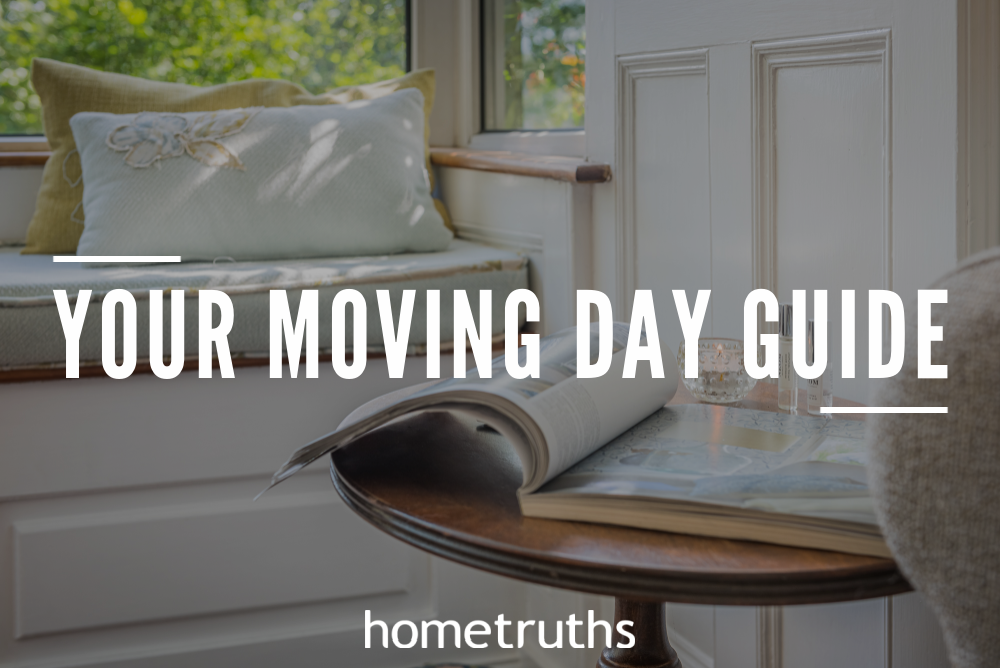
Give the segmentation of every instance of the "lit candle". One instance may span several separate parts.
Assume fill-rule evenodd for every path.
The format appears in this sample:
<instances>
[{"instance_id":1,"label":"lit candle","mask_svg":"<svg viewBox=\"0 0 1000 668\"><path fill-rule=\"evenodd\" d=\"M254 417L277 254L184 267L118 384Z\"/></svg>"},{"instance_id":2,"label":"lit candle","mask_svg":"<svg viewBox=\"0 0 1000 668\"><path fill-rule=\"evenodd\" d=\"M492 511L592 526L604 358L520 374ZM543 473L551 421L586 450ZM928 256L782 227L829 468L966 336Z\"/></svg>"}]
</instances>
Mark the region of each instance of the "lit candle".
<instances>
[{"instance_id":1,"label":"lit candle","mask_svg":"<svg viewBox=\"0 0 1000 668\"><path fill-rule=\"evenodd\" d=\"M684 381L689 390L699 399L716 403L724 403L741 400L756 382L746 375L742 362L743 354L741 342L737 340L721 339L700 339L699 344L699 377L697 381ZM678 364L683 360L683 344L678 357Z\"/></svg>"}]
</instances>

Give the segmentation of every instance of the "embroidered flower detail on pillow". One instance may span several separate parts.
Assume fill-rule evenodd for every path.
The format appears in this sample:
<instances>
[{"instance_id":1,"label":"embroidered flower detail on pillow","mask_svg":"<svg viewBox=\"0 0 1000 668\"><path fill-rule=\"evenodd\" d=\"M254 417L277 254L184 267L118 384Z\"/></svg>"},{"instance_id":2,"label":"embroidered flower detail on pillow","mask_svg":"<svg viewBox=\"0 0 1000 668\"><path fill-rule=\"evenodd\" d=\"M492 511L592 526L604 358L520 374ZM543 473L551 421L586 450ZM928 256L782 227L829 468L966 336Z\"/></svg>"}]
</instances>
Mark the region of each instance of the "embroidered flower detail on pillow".
<instances>
[{"instance_id":1,"label":"embroidered flower detail on pillow","mask_svg":"<svg viewBox=\"0 0 1000 668\"><path fill-rule=\"evenodd\" d=\"M243 170L244 166L236 154L217 140L240 132L253 117L260 111L261 107L208 112L190 119L175 114L144 112L136 115L131 123L117 127L109 133L106 143L114 151L127 152L124 161L133 168L147 168L162 159L180 156L185 153L206 165L214 167L225 167Z\"/></svg>"}]
</instances>

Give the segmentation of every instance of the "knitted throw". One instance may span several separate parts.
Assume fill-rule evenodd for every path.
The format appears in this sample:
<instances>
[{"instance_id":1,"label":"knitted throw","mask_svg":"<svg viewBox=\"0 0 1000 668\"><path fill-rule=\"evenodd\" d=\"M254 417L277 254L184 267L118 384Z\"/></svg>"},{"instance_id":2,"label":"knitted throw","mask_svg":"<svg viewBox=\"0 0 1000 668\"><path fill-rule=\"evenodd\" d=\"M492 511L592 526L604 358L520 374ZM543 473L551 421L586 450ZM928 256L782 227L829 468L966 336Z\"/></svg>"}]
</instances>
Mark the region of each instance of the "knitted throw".
<instances>
[{"instance_id":1,"label":"knitted throw","mask_svg":"<svg viewBox=\"0 0 1000 668\"><path fill-rule=\"evenodd\" d=\"M871 449L869 474L878 517L889 545L906 577L925 597L941 624L954 668L993 668L1000 665L1000 248L971 257L932 287L948 290L949 304L934 304L932 324L943 326L943 341L932 343L932 363L948 365L948 379L917 379L917 304L906 309L906 357L901 374L882 382L873 394L873 406L948 406L948 414L892 414L869 416L867 434Z\"/></svg>"}]
</instances>

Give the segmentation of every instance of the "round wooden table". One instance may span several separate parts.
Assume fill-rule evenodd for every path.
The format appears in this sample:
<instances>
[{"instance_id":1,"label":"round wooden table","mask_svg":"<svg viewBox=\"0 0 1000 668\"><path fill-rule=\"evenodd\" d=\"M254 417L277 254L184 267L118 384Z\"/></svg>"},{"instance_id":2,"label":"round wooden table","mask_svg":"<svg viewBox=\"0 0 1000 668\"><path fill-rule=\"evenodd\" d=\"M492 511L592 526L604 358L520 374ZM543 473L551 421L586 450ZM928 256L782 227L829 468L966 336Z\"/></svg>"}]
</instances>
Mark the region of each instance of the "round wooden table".
<instances>
[{"instance_id":1,"label":"round wooden table","mask_svg":"<svg viewBox=\"0 0 1000 668\"><path fill-rule=\"evenodd\" d=\"M631 649L605 648L598 666L608 668L680 667L680 663L666 636L663 602L762 606L848 601L903 593L911 589L891 559L575 522L526 518L521 515L516 496L522 477L519 463L510 445L494 432L475 428L475 422L443 413L425 413L383 427L333 454L331 472L338 493L355 512L385 532L428 552L473 567L533 583L616 597L615 627L620 619L632 620L635 644ZM738 407L777 411L776 386L761 382ZM682 387L671 403L693 403L693 399Z\"/></svg>"}]
</instances>

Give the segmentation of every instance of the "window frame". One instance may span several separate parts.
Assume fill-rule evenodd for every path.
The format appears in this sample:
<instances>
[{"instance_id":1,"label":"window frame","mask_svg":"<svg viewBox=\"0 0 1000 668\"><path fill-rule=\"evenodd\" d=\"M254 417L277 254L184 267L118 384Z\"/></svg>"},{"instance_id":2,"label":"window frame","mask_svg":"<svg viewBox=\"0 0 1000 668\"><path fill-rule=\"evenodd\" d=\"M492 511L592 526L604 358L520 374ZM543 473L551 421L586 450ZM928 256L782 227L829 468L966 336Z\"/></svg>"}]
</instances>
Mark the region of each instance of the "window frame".
<instances>
[{"instance_id":1,"label":"window frame","mask_svg":"<svg viewBox=\"0 0 1000 668\"><path fill-rule=\"evenodd\" d=\"M571 157L586 157L586 129L545 130L484 131L482 123L482 87L481 52L482 26L479 0L412 0L412 62L415 69L430 67L436 70L437 89L434 110L431 119L431 145L438 146Z\"/></svg>"},{"instance_id":2,"label":"window frame","mask_svg":"<svg viewBox=\"0 0 1000 668\"><path fill-rule=\"evenodd\" d=\"M540 129L521 128L511 129L486 129L488 93L487 86L489 80L486 72L488 65L483 55L486 44L487 23L483 13L487 0L478 0L480 16L478 28L478 51L480 59L480 102L481 106L480 133L473 137L469 148L487 150L506 150L531 153L536 143L541 142L548 154L578 157L584 156L586 152L585 132L584 127Z\"/></svg>"},{"instance_id":3,"label":"window frame","mask_svg":"<svg viewBox=\"0 0 1000 668\"><path fill-rule=\"evenodd\" d=\"M431 118L431 145L440 146L572 157L586 157L586 129L545 130L483 131L482 124L481 21L479 0L410 0L407 4L408 14L409 70L431 67L436 70L437 88L434 113ZM0 153L46 152L51 150L43 135L0 136Z\"/></svg>"}]
</instances>

